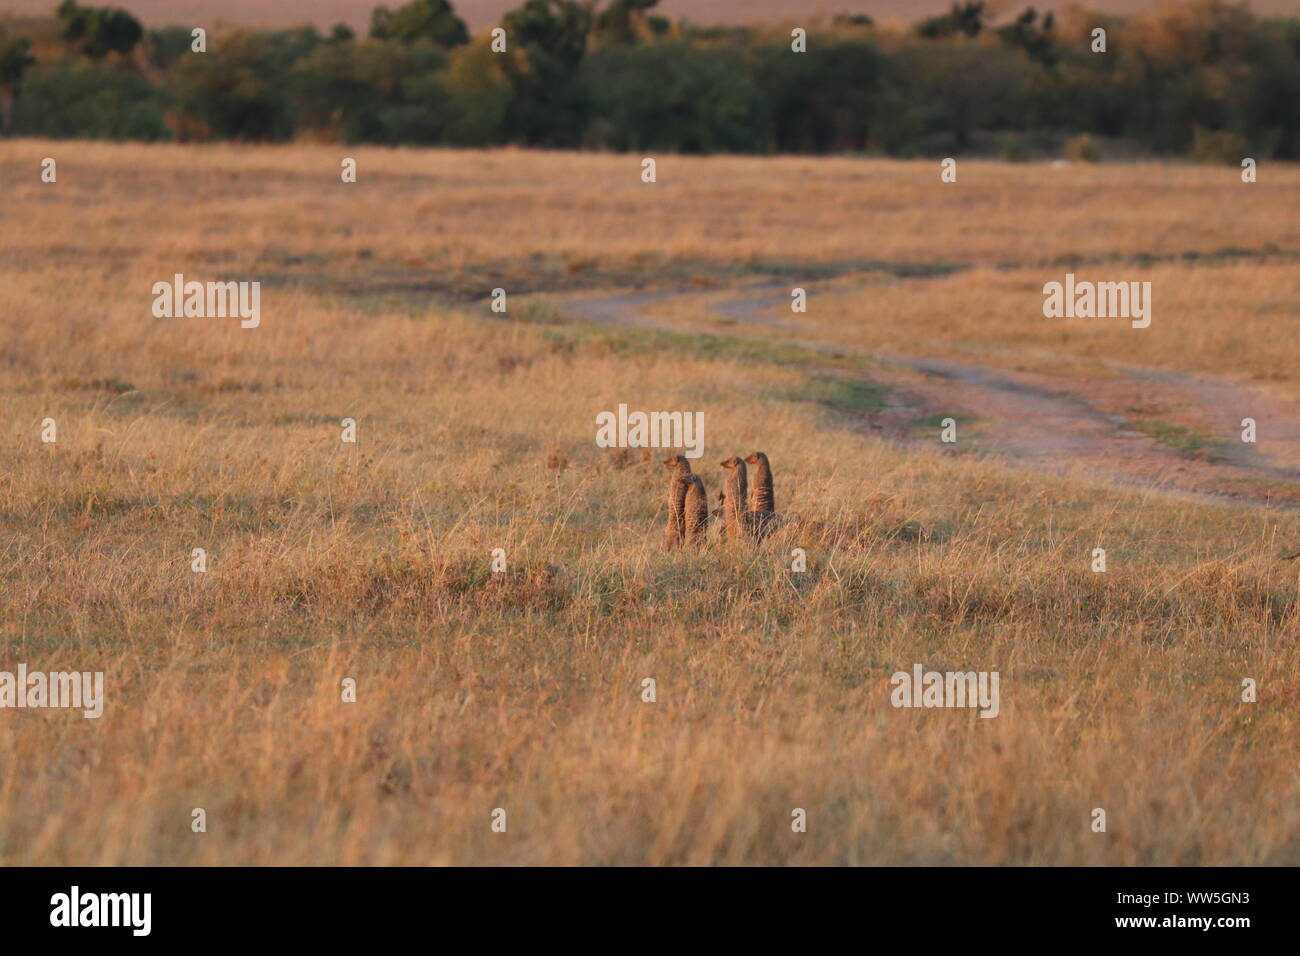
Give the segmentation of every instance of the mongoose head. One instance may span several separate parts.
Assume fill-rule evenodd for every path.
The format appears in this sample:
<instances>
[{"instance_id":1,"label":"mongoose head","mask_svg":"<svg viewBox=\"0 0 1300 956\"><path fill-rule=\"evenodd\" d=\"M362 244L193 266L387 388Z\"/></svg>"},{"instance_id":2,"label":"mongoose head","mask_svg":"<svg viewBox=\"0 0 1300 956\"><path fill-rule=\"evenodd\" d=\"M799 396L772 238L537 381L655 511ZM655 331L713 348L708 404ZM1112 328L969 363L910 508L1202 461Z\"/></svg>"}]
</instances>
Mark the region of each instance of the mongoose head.
<instances>
[{"instance_id":1,"label":"mongoose head","mask_svg":"<svg viewBox=\"0 0 1300 956\"><path fill-rule=\"evenodd\" d=\"M691 470L689 460L681 455L673 455L662 462L666 467L679 470L689 474Z\"/></svg>"},{"instance_id":2,"label":"mongoose head","mask_svg":"<svg viewBox=\"0 0 1300 956\"><path fill-rule=\"evenodd\" d=\"M755 451L746 457L745 460L748 464L755 465L762 461L766 461L767 457L766 454L760 451Z\"/></svg>"},{"instance_id":3,"label":"mongoose head","mask_svg":"<svg viewBox=\"0 0 1300 956\"><path fill-rule=\"evenodd\" d=\"M744 460L736 456L734 456L721 462L721 467L729 469L734 469L738 467L743 467Z\"/></svg>"}]
</instances>

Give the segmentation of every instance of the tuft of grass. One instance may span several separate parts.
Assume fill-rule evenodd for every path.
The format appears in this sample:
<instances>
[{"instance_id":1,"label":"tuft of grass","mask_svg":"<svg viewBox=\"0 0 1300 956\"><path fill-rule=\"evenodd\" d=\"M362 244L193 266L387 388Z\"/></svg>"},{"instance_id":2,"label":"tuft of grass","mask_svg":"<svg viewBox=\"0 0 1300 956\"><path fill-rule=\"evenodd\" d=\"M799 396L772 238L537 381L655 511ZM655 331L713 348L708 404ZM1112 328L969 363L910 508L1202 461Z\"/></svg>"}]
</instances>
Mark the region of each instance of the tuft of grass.
<instances>
[{"instance_id":1,"label":"tuft of grass","mask_svg":"<svg viewBox=\"0 0 1300 956\"><path fill-rule=\"evenodd\" d=\"M911 427L918 429L932 430L944 427L944 419L951 419L959 426L974 424L978 420L977 416L962 412L940 412L918 417L911 421Z\"/></svg>"},{"instance_id":2,"label":"tuft of grass","mask_svg":"<svg viewBox=\"0 0 1300 956\"><path fill-rule=\"evenodd\" d=\"M60 380L57 387L61 390L74 391L82 390L101 391L119 395L135 391L137 386L129 382L116 377L109 377L86 380L75 376L70 376Z\"/></svg>"},{"instance_id":3,"label":"tuft of grass","mask_svg":"<svg viewBox=\"0 0 1300 956\"><path fill-rule=\"evenodd\" d=\"M760 363L784 366L806 367L811 366L852 369L865 368L872 364L869 359L842 352L756 338L638 328L611 327L593 323L575 322L561 329L548 329L543 335L556 351L629 356L644 354L664 354L710 361Z\"/></svg>"},{"instance_id":4,"label":"tuft of grass","mask_svg":"<svg viewBox=\"0 0 1300 956\"><path fill-rule=\"evenodd\" d=\"M785 397L790 401L811 402L845 412L867 414L881 411L885 407L890 389L886 386L868 380L821 374L812 374L800 386L787 392Z\"/></svg>"},{"instance_id":5,"label":"tuft of grass","mask_svg":"<svg viewBox=\"0 0 1300 956\"><path fill-rule=\"evenodd\" d=\"M1187 456L1209 460L1223 460L1223 444L1204 432L1159 420L1131 420L1126 421L1126 426L1150 437L1162 444L1174 449Z\"/></svg>"}]
</instances>

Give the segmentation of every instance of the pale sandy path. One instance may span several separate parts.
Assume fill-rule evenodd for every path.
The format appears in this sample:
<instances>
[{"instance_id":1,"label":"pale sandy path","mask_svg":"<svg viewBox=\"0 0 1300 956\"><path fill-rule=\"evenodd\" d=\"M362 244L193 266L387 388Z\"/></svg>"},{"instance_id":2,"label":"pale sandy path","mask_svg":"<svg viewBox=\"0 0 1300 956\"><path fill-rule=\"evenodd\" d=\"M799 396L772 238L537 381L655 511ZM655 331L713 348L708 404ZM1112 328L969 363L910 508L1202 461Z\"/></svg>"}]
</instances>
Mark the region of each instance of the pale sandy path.
<instances>
[{"instance_id":1,"label":"pale sandy path","mask_svg":"<svg viewBox=\"0 0 1300 956\"><path fill-rule=\"evenodd\" d=\"M1290 402L1256 385L1178 372L1145 369L1115 364L1114 368L1136 379L1162 385L1190 405L1199 409L1217 436L1224 438L1223 452L1231 461L1250 468L1292 478L1300 477L1300 411ZM1256 422L1257 440L1253 445L1240 440L1243 418L1251 418Z\"/></svg>"},{"instance_id":2,"label":"pale sandy path","mask_svg":"<svg viewBox=\"0 0 1300 956\"><path fill-rule=\"evenodd\" d=\"M1095 384L1099 390L1122 391L1126 379L1156 389L1164 402L1204 424L1218 444L1212 457L1191 457L1127 426L1125 416L1105 409L1118 403L1114 396L1081 394L1078 384L1046 376L927 357L895 354L871 356L883 365L871 374L872 380L891 387L889 408L871 418L870 426L889 437L931 451L966 451L990 455L1016 466L1062 474L1081 473L1165 493L1252 506L1300 508L1300 413L1282 400L1250 384L1177 373L1114 365L1120 381ZM789 283L759 282L726 294L717 290L681 289L613 293L564 299L559 305L565 313L597 323L627 327L672 329L676 326L654 312L655 303L700 296L700 310L737 324L786 331L797 327L778 316L789 303ZM940 445L935 417L948 415L959 418L957 445ZM1254 417L1260 434L1257 445L1240 442L1242 417ZM827 353L838 350L812 342L795 343ZM729 334L711 324L709 334Z\"/></svg>"}]
</instances>

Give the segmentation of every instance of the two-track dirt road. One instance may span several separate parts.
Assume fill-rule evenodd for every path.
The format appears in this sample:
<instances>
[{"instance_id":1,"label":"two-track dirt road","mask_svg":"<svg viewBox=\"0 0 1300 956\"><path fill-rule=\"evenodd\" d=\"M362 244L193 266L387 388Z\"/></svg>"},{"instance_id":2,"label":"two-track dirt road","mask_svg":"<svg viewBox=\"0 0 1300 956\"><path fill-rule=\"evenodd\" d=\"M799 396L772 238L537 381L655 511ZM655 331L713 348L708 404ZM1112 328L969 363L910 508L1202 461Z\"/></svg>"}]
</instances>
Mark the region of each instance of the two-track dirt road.
<instances>
[{"instance_id":1,"label":"two-track dirt road","mask_svg":"<svg viewBox=\"0 0 1300 956\"><path fill-rule=\"evenodd\" d=\"M867 425L883 437L935 452L985 454L1016 466L1061 473L1080 473L1128 486L1249 506L1300 508L1300 415L1282 399L1251 383L1111 364L1108 376L1084 381L921 355L875 354L870 379L890 388L887 408L867 416ZM713 289L626 291L563 298L558 305L565 314L594 323L637 328L681 328L658 315L653 306L670 301L689 306L698 299L698 315L710 315L709 334L797 336L799 326L789 319L789 284L762 280L725 294ZM1161 410L1185 426L1126 414L1136 404ZM958 442L941 444L938 421L950 416L958 421ZM1258 440L1253 444L1242 441L1242 419L1255 420ZM799 342L816 349L831 349L815 343Z\"/></svg>"}]
</instances>

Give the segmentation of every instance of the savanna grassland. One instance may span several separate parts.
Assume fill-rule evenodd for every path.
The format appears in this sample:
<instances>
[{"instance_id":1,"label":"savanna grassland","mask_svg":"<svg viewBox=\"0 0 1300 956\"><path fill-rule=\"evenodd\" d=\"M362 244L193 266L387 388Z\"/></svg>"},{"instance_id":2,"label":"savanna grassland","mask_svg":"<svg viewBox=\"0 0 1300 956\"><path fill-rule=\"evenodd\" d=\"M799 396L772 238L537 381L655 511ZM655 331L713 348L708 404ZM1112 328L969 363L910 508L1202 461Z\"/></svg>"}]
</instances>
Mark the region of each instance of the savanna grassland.
<instances>
[{"instance_id":1,"label":"savanna grassland","mask_svg":"<svg viewBox=\"0 0 1300 956\"><path fill-rule=\"evenodd\" d=\"M1234 167L961 163L958 184L940 184L936 162L839 159L660 157L657 184L640 182L640 156L315 147L145 146L0 141L0 438L0 669L104 670L104 717L54 710L0 710L0 864L1291 864L1300 863L1300 566L1300 526L1285 454L1203 485L1177 483L1225 466L1179 437L1220 427L1213 410L1148 394L1138 411L1110 408L1124 366L1152 375L1206 376L1283 410L1259 415L1261 457L1296 395L1300 169L1267 163L1249 186ZM765 450L788 527L767 542L665 552L662 452L596 447L594 416L618 406L704 411L705 449L695 468L716 494L723 457ZM1111 426L1146 466L1122 478L1099 471L1016 457L1038 439L971 391L946 395L904 355L1034 378L1044 400ZM1153 324L1043 318L1041 286L1070 270L1085 278L1153 281ZM1001 672L1001 714L891 707L889 676L913 667ZM262 281L261 326L220 318L154 318L151 285L181 272L189 279ZM748 287L783 300L794 285L810 289L807 314L776 304L717 312L721 298ZM976 437L941 449L935 415L951 414ZM358 158L360 182L339 182L341 156ZM58 159L58 183L39 182L44 156ZM487 307L495 287L510 294L505 316ZM358 422L358 443L340 442L341 419ZM807 833L791 833L791 809L807 810ZM808 571L790 572L792 548L807 550ZM491 549L506 549L507 573L490 571ZM194 807L207 810L207 833L190 832ZM1257 681L1259 702L1241 702L1242 679ZM207 573L191 572L193 548L208 552ZM43 419L57 421L57 443L40 442ZM489 829L496 807L508 811L507 833ZM1095 807L1108 812L1107 833L1090 830ZM351 677L358 701L342 703L339 682Z\"/></svg>"}]
</instances>

